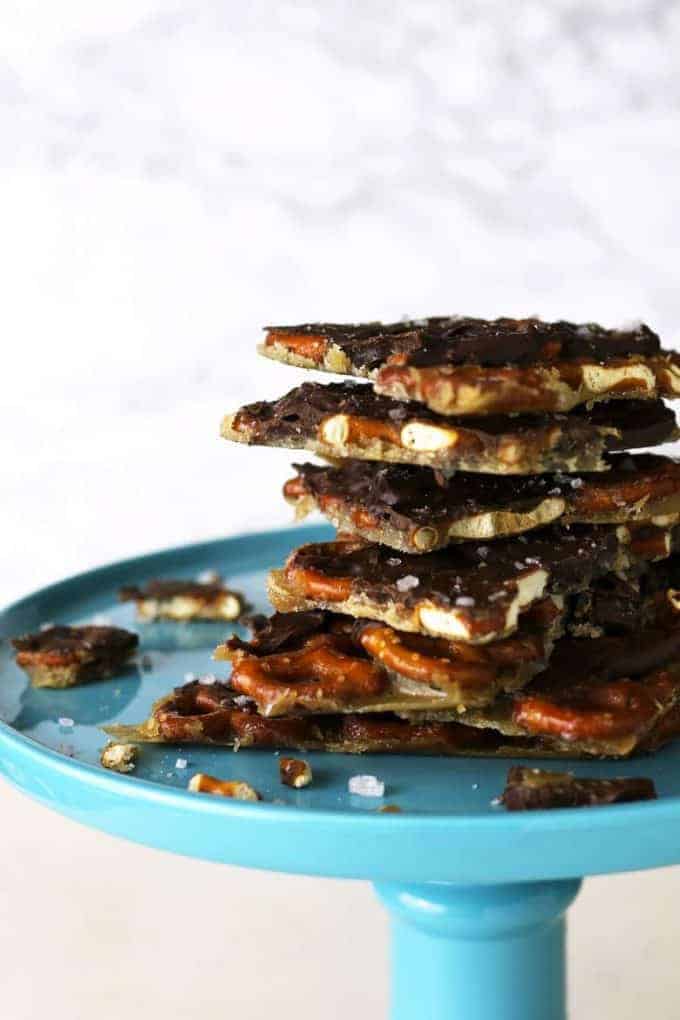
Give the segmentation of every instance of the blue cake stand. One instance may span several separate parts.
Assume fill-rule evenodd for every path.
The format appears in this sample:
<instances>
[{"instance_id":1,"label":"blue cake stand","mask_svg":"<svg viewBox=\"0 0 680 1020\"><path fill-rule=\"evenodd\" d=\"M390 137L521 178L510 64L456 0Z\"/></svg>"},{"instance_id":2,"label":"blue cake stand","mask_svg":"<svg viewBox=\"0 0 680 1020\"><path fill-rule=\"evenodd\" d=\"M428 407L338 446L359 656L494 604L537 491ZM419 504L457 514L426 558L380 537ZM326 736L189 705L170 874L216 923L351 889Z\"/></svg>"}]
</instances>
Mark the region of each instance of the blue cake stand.
<instances>
[{"instance_id":1,"label":"blue cake stand","mask_svg":"<svg viewBox=\"0 0 680 1020\"><path fill-rule=\"evenodd\" d=\"M134 624L132 607L116 603L117 588L159 576L191 576L214 567L264 611L264 573L298 543L329 536L327 529L308 528L258 534L175 549L97 569L37 592L0 613L0 637L36 630L44 622L78 623L100 618L140 631L142 663L113 679L65 691L33 690L15 665L7 639L0 644L0 770L13 784L42 803L85 824L149 846L223 863L278 871L372 880L392 919L392 1020L565 1020L564 918L584 876L680 863L680 745L633 763L573 763L576 774L610 777L624 772L653 776L660 795L659 801L599 808L508 814L492 803L504 785L508 761L496 760L310 754L316 781L301 792L280 785L275 753L144 746L135 776L110 773L98 765L103 723L141 721L156 698L183 682L187 673L217 672L210 653L228 627L212 624ZM263 794L261 804L237 802L186 792L187 778L197 771L246 780ZM349 795L348 778L357 773L377 774L387 784L384 802ZM378 813L383 802L400 806L402 813ZM187 769L177 768L177 757L189 759Z\"/></svg>"}]
</instances>

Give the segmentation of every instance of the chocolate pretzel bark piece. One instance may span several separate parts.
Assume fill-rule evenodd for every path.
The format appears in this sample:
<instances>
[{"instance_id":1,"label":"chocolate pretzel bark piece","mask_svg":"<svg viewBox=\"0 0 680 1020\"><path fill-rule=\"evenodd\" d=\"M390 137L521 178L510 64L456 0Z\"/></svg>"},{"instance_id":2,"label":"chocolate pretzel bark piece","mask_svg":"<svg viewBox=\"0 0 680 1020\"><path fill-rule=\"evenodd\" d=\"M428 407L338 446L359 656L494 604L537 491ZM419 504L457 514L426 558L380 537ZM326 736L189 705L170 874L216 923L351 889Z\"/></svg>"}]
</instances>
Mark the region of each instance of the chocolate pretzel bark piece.
<instances>
[{"instance_id":1,"label":"chocolate pretzel bark piece","mask_svg":"<svg viewBox=\"0 0 680 1020\"><path fill-rule=\"evenodd\" d=\"M131 586L121 589L119 594L121 601L134 601L138 619L148 621L163 619L178 621L191 620L212 620L235 621L242 613L246 604L239 593L227 589L219 580L207 582L184 580L157 580L148 581L144 586Z\"/></svg>"},{"instance_id":2,"label":"chocolate pretzel bark piece","mask_svg":"<svg viewBox=\"0 0 680 1020\"><path fill-rule=\"evenodd\" d=\"M150 716L139 725L110 725L102 728L113 740L146 743L217 745L235 748L272 749L311 751L320 750L341 753L379 752L454 755L512 753L513 741L489 731L464 726L454 722L407 722L389 713L370 717L353 715L320 715L315 717L265 718L257 713L254 703L234 693L228 685L222 683L206 684L195 681L160 699L153 705ZM528 740L516 752L525 756L537 742Z\"/></svg>"},{"instance_id":3,"label":"chocolate pretzel bark piece","mask_svg":"<svg viewBox=\"0 0 680 1020\"><path fill-rule=\"evenodd\" d=\"M396 554L390 548L347 540L304 545L292 553L283 569L270 572L269 597L276 610L284 612L326 608L350 616L381 621L397 629L481 645L507 636L517 628L520 614L548 594L561 595L586 589L592 580L621 565L621 549L614 528L579 525L567 530L555 526L485 546L463 543L425 555Z\"/></svg>"},{"instance_id":4,"label":"chocolate pretzel bark piece","mask_svg":"<svg viewBox=\"0 0 680 1020\"><path fill-rule=\"evenodd\" d=\"M532 474L553 471L600 471L608 469L603 456L606 450L632 449L664 442L676 435L675 415L660 401L618 401L572 412L569 416L553 414L456 418L437 414L422 405L397 401L375 394L369 386L349 382L328 384L306 383L276 401L251 404L222 420L222 437L247 444L305 449L332 459L345 458L413 464L434 468L448 475L458 470L496 474Z\"/></svg>"},{"instance_id":5,"label":"chocolate pretzel bark piece","mask_svg":"<svg viewBox=\"0 0 680 1020\"><path fill-rule=\"evenodd\" d=\"M509 811L599 806L636 801L657 799L654 781L645 777L619 777L614 779L594 778L577 778L571 773L556 772L514 765L509 771L505 788L500 800Z\"/></svg>"},{"instance_id":6,"label":"chocolate pretzel bark piece","mask_svg":"<svg viewBox=\"0 0 680 1020\"><path fill-rule=\"evenodd\" d=\"M299 519L317 508L341 531L405 552L420 553L442 548L453 542L468 540L487 540L533 530L559 518L564 523L601 523L650 522L677 523L680 518L680 464L670 458L651 454L608 456L609 471L566 475L504 476L460 472L448 479L428 469L404 465L376 465L352 459L336 467L309 464L295 465L298 474L284 485L284 497L294 506Z\"/></svg>"},{"instance_id":7,"label":"chocolate pretzel bark piece","mask_svg":"<svg viewBox=\"0 0 680 1020\"><path fill-rule=\"evenodd\" d=\"M616 398L674 397L680 394L680 355L661 349L658 336L643 324L612 330L589 324L505 318L490 320L462 317L443 317L389 324L373 323L361 325L315 324L287 327L269 327L260 353L285 363L373 379L377 392L399 399L420 401L433 410L446 415L469 415L570 410L580 404Z\"/></svg>"},{"instance_id":8,"label":"chocolate pretzel bark piece","mask_svg":"<svg viewBox=\"0 0 680 1020\"><path fill-rule=\"evenodd\" d=\"M38 632L11 639L16 652L16 662L28 675L34 687L65 688L115 675L128 661L138 647L138 636L122 628L95 625L75 626L58 625L48 627Z\"/></svg>"},{"instance_id":9,"label":"chocolate pretzel bark piece","mask_svg":"<svg viewBox=\"0 0 680 1020\"><path fill-rule=\"evenodd\" d=\"M229 687L220 683L210 685L193 682L156 702L148 719L139 725L111 725L103 728L115 740L142 743L202 744L261 749L320 750L338 753L392 753L449 756L571 758L592 757L577 746L530 736L512 737L490 729L475 728L456 721L442 720L409 721L389 713L373 715L320 715L315 717L265 718L257 714L254 704L245 698L237 697ZM680 734L680 716L676 710L670 712L647 737L647 748L654 736L656 747Z\"/></svg>"},{"instance_id":10,"label":"chocolate pretzel bark piece","mask_svg":"<svg viewBox=\"0 0 680 1020\"><path fill-rule=\"evenodd\" d=\"M102 728L112 739L145 743L159 743L213 745L239 748L311 751L317 750L338 753L397 753L454 756L510 756L545 755L551 753L537 740L518 741L487 730L465 726L453 721L408 722L390 713L375 715L321 715L313 717L267 718L258 715L254 703L235 695L228 685L217 683L209 685L193 682L156 701L149 717L139 725L110 725Z\"/></svg>"},{"instance_id":11,"label":"chocolate pretzel bark piece","mask_svg":"<svg viewBox=\"0 0 680 1020\"><path fill-rule=\"evenodd\" d=\"M545 667L554 640L563 628L562 600L547 599L527 613L519 634L483 647L473 647L453 641L403 633L379 623L355 623L347 618L321 612L276 614L264 623L249 643L235 637L217 648L214 658L233 662L230 684L235 691L252 699L265 716L306 713L410 711L488 705L500 691L517 690Z\"/></svg>"}]
</instances>

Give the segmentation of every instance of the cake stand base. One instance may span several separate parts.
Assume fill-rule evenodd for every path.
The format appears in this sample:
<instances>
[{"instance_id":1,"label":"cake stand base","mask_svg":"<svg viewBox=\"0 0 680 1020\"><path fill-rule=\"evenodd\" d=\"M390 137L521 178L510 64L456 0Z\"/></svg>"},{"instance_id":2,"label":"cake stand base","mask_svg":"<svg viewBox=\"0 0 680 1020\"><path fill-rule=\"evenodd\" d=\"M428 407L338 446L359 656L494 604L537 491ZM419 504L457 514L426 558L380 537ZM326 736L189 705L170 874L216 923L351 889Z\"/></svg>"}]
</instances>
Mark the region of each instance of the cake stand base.
<instances>
[{"instance_id":1,"label":"cake stand base","mask_svg":"<svg viewBox=\"0 0 680 1020\"><path fill-rule=\"evenodd\" d=\"M565 913L580 888L580 880L555 881L483 886L461 886L445 884L376 884L377 894L390 913L392 928L392 991L390 1020L565 1020Z\"/></svg>"}]
</instances>

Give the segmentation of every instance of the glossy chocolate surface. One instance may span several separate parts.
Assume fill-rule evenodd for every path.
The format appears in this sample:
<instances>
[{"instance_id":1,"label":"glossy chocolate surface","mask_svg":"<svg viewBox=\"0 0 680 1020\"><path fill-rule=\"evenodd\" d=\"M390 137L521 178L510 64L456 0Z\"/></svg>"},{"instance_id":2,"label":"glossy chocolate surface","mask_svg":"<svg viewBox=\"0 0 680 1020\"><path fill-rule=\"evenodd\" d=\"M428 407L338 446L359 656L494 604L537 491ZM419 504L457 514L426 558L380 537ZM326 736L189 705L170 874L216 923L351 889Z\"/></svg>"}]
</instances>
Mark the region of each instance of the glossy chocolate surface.
<instances>
[{"instance_id":1,"label":"glossy chocolate surface","mask_svg":"<svg viewBox=\"0 0 680 1020\"><path fill-rule=\"evenodd\" d=\"M347 506L359 508L402 529L458 519L493 509L528 513L548 497L563 498L568 507L586 503L590 490L604 493L616 501L621 509L626 509L626 494L631 487L647 486L645 492L654 500L657 490L664 496L680 490L680 466L668 458L651 454L609 456L610 472L530 475L512 477L460 471L447 480L432 469L408 465L374 464L352 459L337 467L302 464L294 465L305 490L317 500L336 499Z\"/></svg>"},{"instance_id":2,"label":"glossy chocolate surface","mask_svg":"<svg viewBox=\"0 0 680 1020\"><path fill-rule=\"evenodd\" d=\"M400 363L414 366L478 364L491 366L509 364L523 365L584 358L601 361L633 355L644 356L657 354L661 348L658 336L644 324L613 330L593 324L576 324L564 321L544 322L535 318L522 319L502 318L494 320L453 316L413 320L390 324L310 324L268 327L270 336L306 336L325 339L340 348L357 368L371 370L381 367L396 355Z\"/></svg>"},{"instance_id":3,"label":"glossy chocolate surface","mask_svg":"<svg viewBox=\"0 0 680 1020\"><path fill-rule=\"evenodd\" d=\"M116 658L132 651L137 645L139 640L137 635L122 628L96 625L72 626L57 625L37 632L12 639L13 646L19 653L57 653L67 655L79 654L102 658Z\"/></svg>"},{"instance_id":4,"label":"glossy chocolate surface","mask_svg":"<svg viewBox=\"0 0 680 1020\"><path fill-rule=\"evenodd\" d=\"M473 609L504 601L514 595L518 578L541 567L550 574L550 591L561 591L583 587L590 573L602 574L612 567L618 548L616 534L612 528L578 525L570 528L550 527L495 543L463 543L423 555L401 553L379 545L338 541L302 546L289 559L288 569L316 572L330 578L349 578L355 581L357 590L378 601L395 600L409 607L429 598L442 606L460 605Z\"/></svg>"}]
</instances>

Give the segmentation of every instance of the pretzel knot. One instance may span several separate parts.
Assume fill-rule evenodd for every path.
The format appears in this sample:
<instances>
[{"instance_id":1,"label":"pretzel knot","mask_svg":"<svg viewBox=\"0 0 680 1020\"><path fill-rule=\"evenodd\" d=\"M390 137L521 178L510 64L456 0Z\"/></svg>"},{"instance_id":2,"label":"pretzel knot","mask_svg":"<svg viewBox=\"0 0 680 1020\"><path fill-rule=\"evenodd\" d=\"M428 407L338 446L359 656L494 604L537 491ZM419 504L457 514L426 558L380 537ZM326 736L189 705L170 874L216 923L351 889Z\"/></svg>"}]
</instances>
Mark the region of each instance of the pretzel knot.
<instances>
[{"instance_id":1,"label":"pretzel knot","mask_svg":"<svg viewBox=\"0 0 680 1020\"><path fill-rule=\"evenodd\" d=\"M252 707L238 708L233 705L233 692L223 684L205 685L196 682L179 689L169 698L162 701L154 710L154 721L160 734L165 740L181 742L232 742L251 747L295 747L318 743L319 737L318 728L313 720L300 718L280 719L266 719L256 713Z\"/></svg>"},{"instance_id":2,"label":"pretzel knot","mask_svg":"<svg viewBox=\"0 0 680 1020\"><path fill-rule=\"evenodd\" d=\"M598 740L626 736L646 729L659 712L659 706L668 700L673 687L669 674L660 670L654 681L643 684L630 680L621 680L604 684L580 685L554 696L546 695L524 696L517 699L513 713L513 721L527 732L537 735L554 736L567 741Z\"/></svg>"},{"instance_id":3,"label":"pretzel knot","mask_svg":"<svg viewBox=\"0 0 680 1020\"><path fill-rule=\"evenodd\" d=\"M368 624L361 632L359 640L365 651L388 670L430 687L443 688L468 684L472 686L492 684L496 680L501 668L538 660L543 653L543 642L538 635L517 636L485 647L473 646L464 643L399 632L387 626Z\"/></svg>"},{"instance_id":4,"label":"pretzel knot","mask_svg":"<svg viewBox=\"0 0 680 1020\"><path fill-rule=\"evenodd\" d=\"M281 715L295 705L322 711L325 701L330 704L361 702L383 692L388 684L387 675L382 668L352 652L350 643L340 635L320 634L309 639L300 650L275 654L260 658L241 652L235 652L231 680L233 689L253 698L264 715Z\"/></svg>"}]
</instances>

